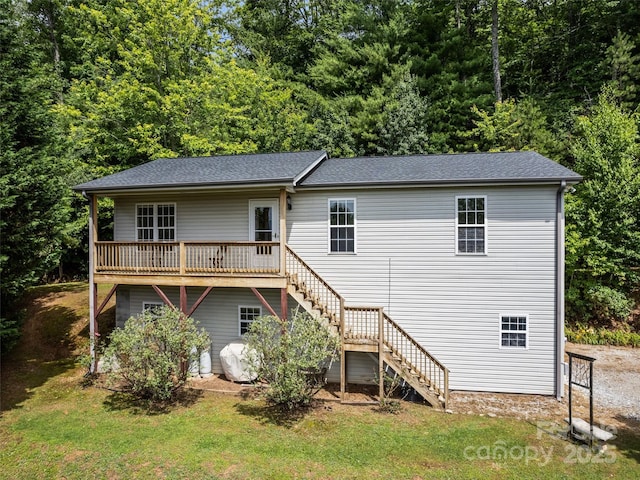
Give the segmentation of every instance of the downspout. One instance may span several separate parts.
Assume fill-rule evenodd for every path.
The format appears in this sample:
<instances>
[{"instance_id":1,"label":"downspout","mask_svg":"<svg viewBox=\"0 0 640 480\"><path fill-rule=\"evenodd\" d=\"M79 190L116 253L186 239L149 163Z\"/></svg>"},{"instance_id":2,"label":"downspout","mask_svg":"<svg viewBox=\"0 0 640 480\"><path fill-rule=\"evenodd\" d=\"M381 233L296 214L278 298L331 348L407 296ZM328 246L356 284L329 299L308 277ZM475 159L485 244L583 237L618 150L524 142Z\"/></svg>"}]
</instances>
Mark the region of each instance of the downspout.
<instances>
[{"instance_id":1,"label":"downspout","mask_svg":"<svg viewBox=\"0 0 640 480\"><path fill-rule=\"evenodd\" d=\"M95 295L94 272L94 210L95 206L93 196L92 194L88 194L84 191L82 191L83 197L89 201L89 217L88 221L89 233L89 313L90 357L91 361L89 369L90 374L96 373L95 331Z\"/></svg>"},{"instance_id":2,"label":"downspout","mask_svg":"<svg viewBox=\"0 0 640 480\"><path fill-rule=\"evenodd\" d=\"M565 247L564 228L565 224L564 211L564 196L567 185L565 180L562 180L560 187L557 192L556 217L556 280L555 317L556 323L555 334L555 394L557 399L560 400L564 393L563 362L564 364L564 307L565 271L564 256L565 258Z\"/></svg>"}]
</instances>

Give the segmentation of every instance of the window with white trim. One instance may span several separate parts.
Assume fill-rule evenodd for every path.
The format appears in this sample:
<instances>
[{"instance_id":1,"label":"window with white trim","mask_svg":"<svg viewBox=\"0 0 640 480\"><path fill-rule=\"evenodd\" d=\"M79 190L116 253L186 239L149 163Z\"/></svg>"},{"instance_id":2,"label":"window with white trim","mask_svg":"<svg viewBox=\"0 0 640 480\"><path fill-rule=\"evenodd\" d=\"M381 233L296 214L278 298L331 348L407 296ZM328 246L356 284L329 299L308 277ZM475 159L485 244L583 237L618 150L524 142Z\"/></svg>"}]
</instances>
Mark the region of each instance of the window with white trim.
<instances>
[{"instance_id":1,"label":"window with white trim","mask_svg":"<svg viewBox=\"0 0 640 480\"><path fill-rule=\"evenodd\" d=\"M136 237L137 241L175 241L176 237L176 203L164 203L162 204L136 204Z\"/></svg>"},{"instance_id":2,"label":"window with white trim","mask_svg":"<svg viewBox=\"0 0 640 480\"><path fill-rule=\"evenodd\" d=\"M500 342L500 346L504 348L521 348L526 349L528 346L528 317L525 315L501 315L501 320L500 333L501 337Z\"/></svg>"},{"instance_id":3,"label":"window with white trim","mask_svg":"<svg viewBox=\"0 0 640 480\"><path fill-rule=\"evenodd\" d=\"M486 254L486 196L460 197L456 197L456 252L460 254Z\"/></svg>"},{"instance_id":4,"label":"window with white trim","mask_svg":"<svg viewBox=\"0 0 640 480\"><path fill-rule=\"evenodd\" d=\"M148 311L150 311L153 316L157 316L156 314L157 310L161 309L164 305L164 303L160 302L143 302L142 309L143 312Z\"/></svg>"},{"instance_id":5,"label":"window with white trim","mask_svg":"<svg viewBox=\"0 0 640 480\"><path fill-rule=\"evenodd\" d=\"M329 199L329 251L332 253L355 253L355 231L356 203L355 199Z\"/></svg>"},{"instance_id":6,"label":"window with white trim","mask_svg":"<svg viewBox=\"0 0 640 480\"><path fill-rule=\"evenodd\" d=\"M251 325L256 319L262 315L261 311L261 307L253 306L239 306L239 327L240 335L243 335L247 333Z\"/></svg>"}]
</instances>

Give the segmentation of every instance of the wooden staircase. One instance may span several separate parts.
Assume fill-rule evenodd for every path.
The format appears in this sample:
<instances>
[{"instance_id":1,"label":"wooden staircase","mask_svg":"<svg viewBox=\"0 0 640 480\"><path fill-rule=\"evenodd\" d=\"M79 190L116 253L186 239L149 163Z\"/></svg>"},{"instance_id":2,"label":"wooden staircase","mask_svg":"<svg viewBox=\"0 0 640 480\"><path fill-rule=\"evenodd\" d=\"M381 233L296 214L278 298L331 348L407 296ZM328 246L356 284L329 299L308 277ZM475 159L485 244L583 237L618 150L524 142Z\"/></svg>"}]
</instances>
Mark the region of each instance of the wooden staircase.
<instances>
[{"instance_id":1,"label":"wooden staircase","mask_svg":"<svg viewBox=\"0 0 640 480\"><path fill-rule=\"evenodd\" d=\"M346 352L352 351L378 353L379 364L380 394L383 394L382 380L385 363L432 406L442 408L447 408L449 398L448 379L449 371L397 324L385 314L382 307L356 306L346 306L343 297L337 292L293 251L287 245L286 254L287 293L298 302L305 310L324 323L333 332L341 337L341 392L344 396L346 381Z\"/></svg>"}]
</instances>

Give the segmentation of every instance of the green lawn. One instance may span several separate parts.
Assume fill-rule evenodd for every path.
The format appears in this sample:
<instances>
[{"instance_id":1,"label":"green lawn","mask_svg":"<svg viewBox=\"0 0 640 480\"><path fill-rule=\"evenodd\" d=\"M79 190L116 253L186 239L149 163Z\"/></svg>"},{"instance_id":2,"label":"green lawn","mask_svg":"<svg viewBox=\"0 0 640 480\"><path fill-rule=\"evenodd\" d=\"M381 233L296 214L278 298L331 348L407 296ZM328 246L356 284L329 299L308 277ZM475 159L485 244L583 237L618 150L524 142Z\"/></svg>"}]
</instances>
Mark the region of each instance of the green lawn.
<instances>
[{"instance_id":1,"label":"green lawn","mask_svg":"<svg viewBox=\"0 0 640 480\"><path fill-rule=\"evenodd\" d=\"M640 434L622 433L605 453L596 455L547 434L538 434L535 423L516 420L441 413L422 405L406 404L399 415L381 414L371 407L326 403L298 418L288 419L276 415L260 401L213 394L194 395L189 402L162 413L147 413L114 393L94 387L82 388L82 370L63 358L41 368L25 369L20 377L3 374L3 392L8 379L24 384L25 394L18 395L19 388L13 388L14 398L4 405L0 420L0 479L64 478L69 479L104 478L112 479L151 478L190 479L319 478L450 479L561 478L591 479L614 478L628 479L640 478ZM501 448L507 450L506 458L500 458Z\"/></svg>"},{"instance_id":2,"label":"green lawn","mask_svg":"<svg viewBox=\"0 0 640 480\"><path fill-rule=\"evenodd\" d=\"M177 407L169 412L150 414L131 405L115 394L93 387L84 389L79 385L82 371L74 369L53 377L39 387L29 399L5 412L0 420L0 478L78 478L275 478L477 478L488 479L519 478L640 478L640 439L629 436L619 438L616 445L600 455L593 455L561 440L545 435L537 435L536 426L522 421L439 413L424 406L408 404L400 415L380 414L370 407L344 406L328 403L299 418L288 421L275 415L258 400L245 400L235 397L207 394L194 398L190 405ZM498 447L507 447L506 459L489 458L500 452Z\"/></svg>"}]
</instances>

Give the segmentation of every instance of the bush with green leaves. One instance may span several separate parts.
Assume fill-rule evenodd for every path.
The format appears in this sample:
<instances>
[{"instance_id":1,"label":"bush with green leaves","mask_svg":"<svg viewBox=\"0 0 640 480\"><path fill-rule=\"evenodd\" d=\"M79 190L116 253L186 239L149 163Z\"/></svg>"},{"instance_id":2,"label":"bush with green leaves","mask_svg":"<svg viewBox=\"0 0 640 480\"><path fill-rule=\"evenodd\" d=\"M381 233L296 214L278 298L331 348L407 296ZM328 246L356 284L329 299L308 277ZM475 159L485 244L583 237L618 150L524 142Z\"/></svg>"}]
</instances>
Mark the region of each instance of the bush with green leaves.
<instances>
[{"instance_id":1,"label":"bush with green leaves","mask_svg":"<svg viewBox=\"0 0 640 480\"><path fill-rule=\"evenodd\" d=\"M308 405L315 394L326 382L325 374L334 359L338 358L339 338L330 332L326 326L307 313L296 312L288 321L272 316L261 317L251 324L247 337L247 350L249 354L249 364L256 369L259 378L269 384L265 394L269 402L289 410L297 409Z\"/></svg>"},{"instance_id":2,"label":"bush with green leaves","mask_svg":"<svg viewBox=\"0 0 640 480\"><path fill-rule=\"evenodd\" d=\"M116 385L123 390L138 397L156 402L170 401L187 380L189 363L199 360L199 354L211 344L207 331L198 328L194 320L175 309L164 306L148 310L127 320L123 328L114 330L109 338L109 343L104 352L104 356L109 384Z\"/></svg>"}]
</instances>

